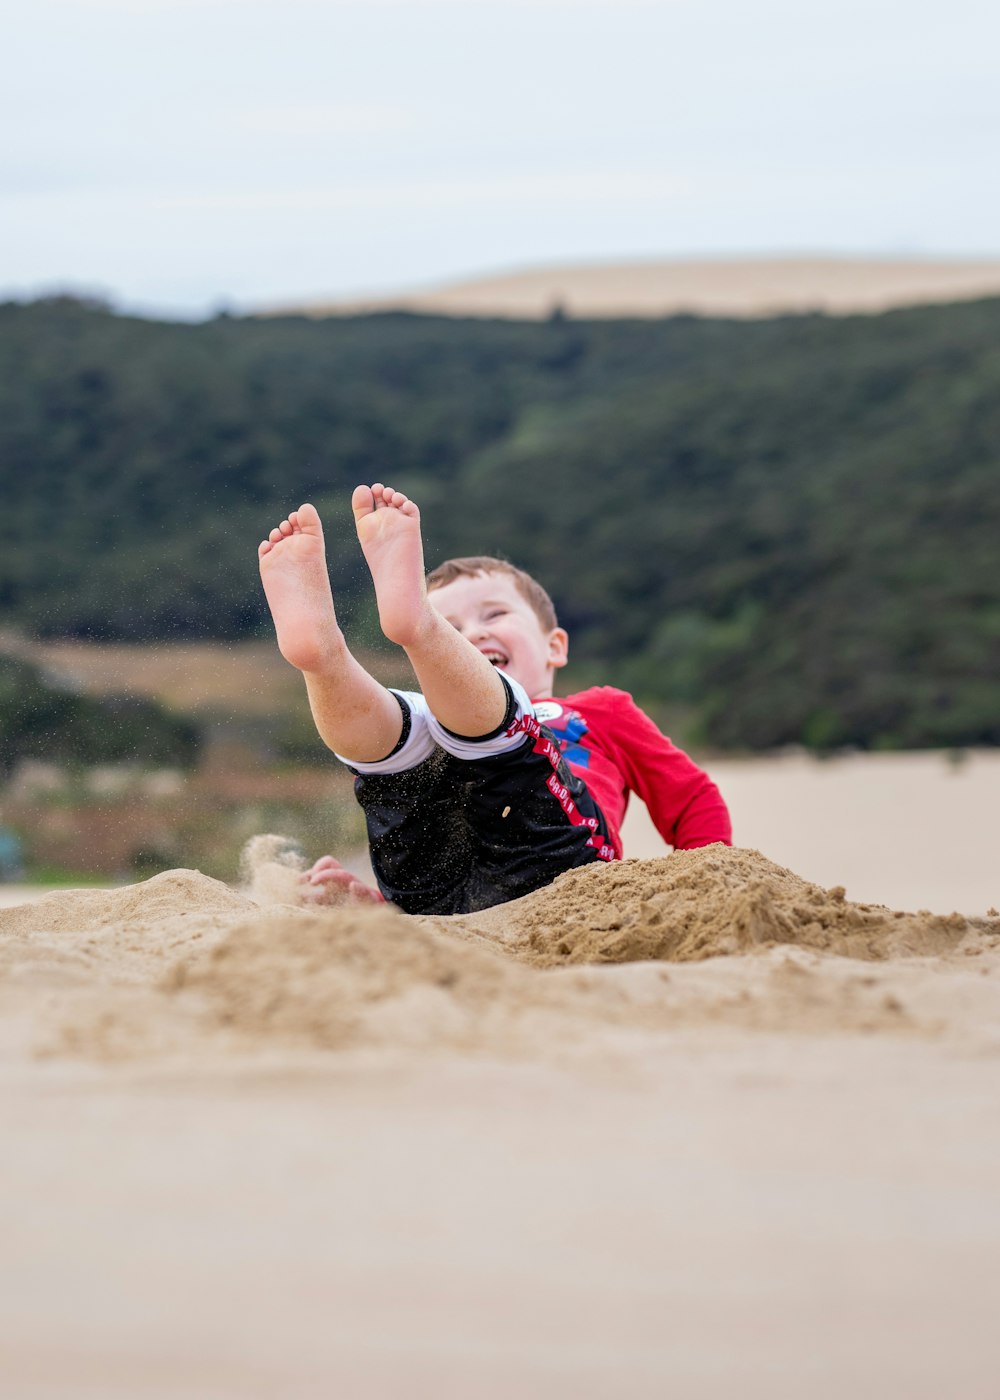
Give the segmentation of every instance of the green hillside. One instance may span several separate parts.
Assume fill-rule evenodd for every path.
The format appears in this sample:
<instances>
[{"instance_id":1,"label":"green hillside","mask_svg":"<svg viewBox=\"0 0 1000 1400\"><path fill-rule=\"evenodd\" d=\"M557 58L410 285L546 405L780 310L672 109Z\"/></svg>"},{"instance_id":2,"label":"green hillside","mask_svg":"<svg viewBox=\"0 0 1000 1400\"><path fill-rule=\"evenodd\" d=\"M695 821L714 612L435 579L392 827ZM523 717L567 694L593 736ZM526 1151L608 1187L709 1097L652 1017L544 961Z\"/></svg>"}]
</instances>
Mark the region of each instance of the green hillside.
<instances>
[{"instance_id":1,"label":"green hillside","mask_svg":"<svg viewBox=\"0 0 1000 1400\"><path fill-rule=\"evenodd\" d=\"M188 766L197 758L199 739L195 725L170 714L154 702L136 697L90 698L59 685L31 664L0 652L0 778L4 777L24 758L81 765L131 760Z\"/></svg>"},{"instance_id":2,"label":"green hillside","mask_svg":"<svg viewBox=\"0 0 1000 1400\"><path fill-rule=\"evenodd\" d=\"M425 512L429 564L454 553L503 553L537 573L552 590L586 672L630 686L645 699L688 706L704 740L737 747L1000 743L1000 302L917 309L864 318L787 317L770 321L474 322L397 315L323 321L220 318L204 325L154 324L64 299L0 307L0 486L7 529L0 559L0 617L41 634L125 638L257 635L266 625L256 575L255 544L281 513L309 497L328 518L340 612L354 637L372 637L370 596L346 504L356 481L383 479L415 495Z\"/></svg>"}]
</instances>

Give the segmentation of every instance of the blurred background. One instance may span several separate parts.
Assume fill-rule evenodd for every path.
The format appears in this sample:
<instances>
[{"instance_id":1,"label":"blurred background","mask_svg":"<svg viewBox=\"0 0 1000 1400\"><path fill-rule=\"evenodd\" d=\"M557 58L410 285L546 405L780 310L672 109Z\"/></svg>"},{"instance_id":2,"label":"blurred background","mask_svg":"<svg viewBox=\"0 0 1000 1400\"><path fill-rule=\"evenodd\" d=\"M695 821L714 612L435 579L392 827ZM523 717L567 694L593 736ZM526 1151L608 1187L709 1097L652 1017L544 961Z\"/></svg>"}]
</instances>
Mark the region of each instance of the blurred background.
<instances>
[{"instance_id":1,"label":"blurred background","mask_svg":"<svg viewBox=\"0 0 1000 1400\"><path fill-rule=\"evenodd\" d=\"M315 739L298 677L277 656L256 573L256 543L291 506L312 498L327 520L339 614L352 643L390 684L409 680L379 635L347 504L357 481L386 480L421 501L430 566L453 553L501 553L535 573L550 589L574 645L565 690L598 681L624 686L716 775L734 809L736 840L856 898L977 913L1000 900L996 807L1000 769L1000 199L992 169L999 103L996 10L967 0L919 18L900 0L810 8L769 0L748 10L731 0L552 0L271 3L242 0L42 0L7 24L0 102L7 138L0 159L0 489L6 528L0 559L0 880L131 880L180 864L232 879L243 840L264 829L290 834L312 855L355 850L363 838L349 783ZM627 854L663 850L638 811L629 821Z\"/></svg>"}]
</instances>

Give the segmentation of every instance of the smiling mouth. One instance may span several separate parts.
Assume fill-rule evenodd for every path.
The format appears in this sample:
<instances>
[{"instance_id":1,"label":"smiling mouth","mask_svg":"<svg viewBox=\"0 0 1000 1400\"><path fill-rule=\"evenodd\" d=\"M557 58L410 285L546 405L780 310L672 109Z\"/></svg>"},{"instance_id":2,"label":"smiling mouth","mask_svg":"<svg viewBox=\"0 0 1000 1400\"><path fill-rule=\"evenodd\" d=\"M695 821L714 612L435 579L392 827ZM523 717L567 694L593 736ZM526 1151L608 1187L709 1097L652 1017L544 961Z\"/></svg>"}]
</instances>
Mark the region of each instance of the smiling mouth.
<instances>
[{"instance_id":1,"label":"smiling mouth","mask_svg":"<svg viewBox=\"0 0 1000 1400\"><path fill-rule=\"evenodd\" d=\"M492 649L481 652L494 667L503 667L508 664L509 658L503 653Z\"/></svg>"}]
</instances>

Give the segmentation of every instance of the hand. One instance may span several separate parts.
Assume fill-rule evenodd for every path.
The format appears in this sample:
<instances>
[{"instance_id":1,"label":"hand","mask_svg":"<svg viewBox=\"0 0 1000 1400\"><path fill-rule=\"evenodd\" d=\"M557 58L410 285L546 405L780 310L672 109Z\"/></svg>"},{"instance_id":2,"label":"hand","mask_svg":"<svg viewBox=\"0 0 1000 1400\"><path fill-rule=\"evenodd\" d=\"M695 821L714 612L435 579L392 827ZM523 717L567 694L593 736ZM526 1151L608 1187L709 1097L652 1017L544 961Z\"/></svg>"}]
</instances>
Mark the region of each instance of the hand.
<instances>
[{"instance_id":1,"label":"hand","mask_svg":"<svg viewBox=\"0 0 1000 1400\"><path fill-rule=\"evenodd\" d=\"M313 902L326 904L349 903L385 903L383 895L376 889L366 884L345 868L331 855L326 855L317 860L312 867L301 876L301 880L310 887L305 893Z\"/></svg>"}]
</instances>

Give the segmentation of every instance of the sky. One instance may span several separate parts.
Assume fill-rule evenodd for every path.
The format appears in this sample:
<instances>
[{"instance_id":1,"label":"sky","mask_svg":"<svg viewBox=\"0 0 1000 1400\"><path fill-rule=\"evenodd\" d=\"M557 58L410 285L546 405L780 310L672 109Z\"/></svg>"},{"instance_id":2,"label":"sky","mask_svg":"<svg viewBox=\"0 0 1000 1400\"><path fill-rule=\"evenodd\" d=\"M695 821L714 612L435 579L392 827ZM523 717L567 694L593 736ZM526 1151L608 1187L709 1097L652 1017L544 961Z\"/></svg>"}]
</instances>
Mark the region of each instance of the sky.
<instances>
[{"instance_id":1,"label":"sky","mask_svg":"<svg viewBox=\"0 0 1000 1400\"><path fill-rule=\"evenodd\" d=\"M415 289L475 275L554 263L794 253L1000 257L1000 8L990 0L955 0L926 9L910 0L360 0L31 0L6 19L0 61L0 295L19 297L67 289L104 296L123 308L183 317L293 302Z\"/></svg>"}]
</instances>

